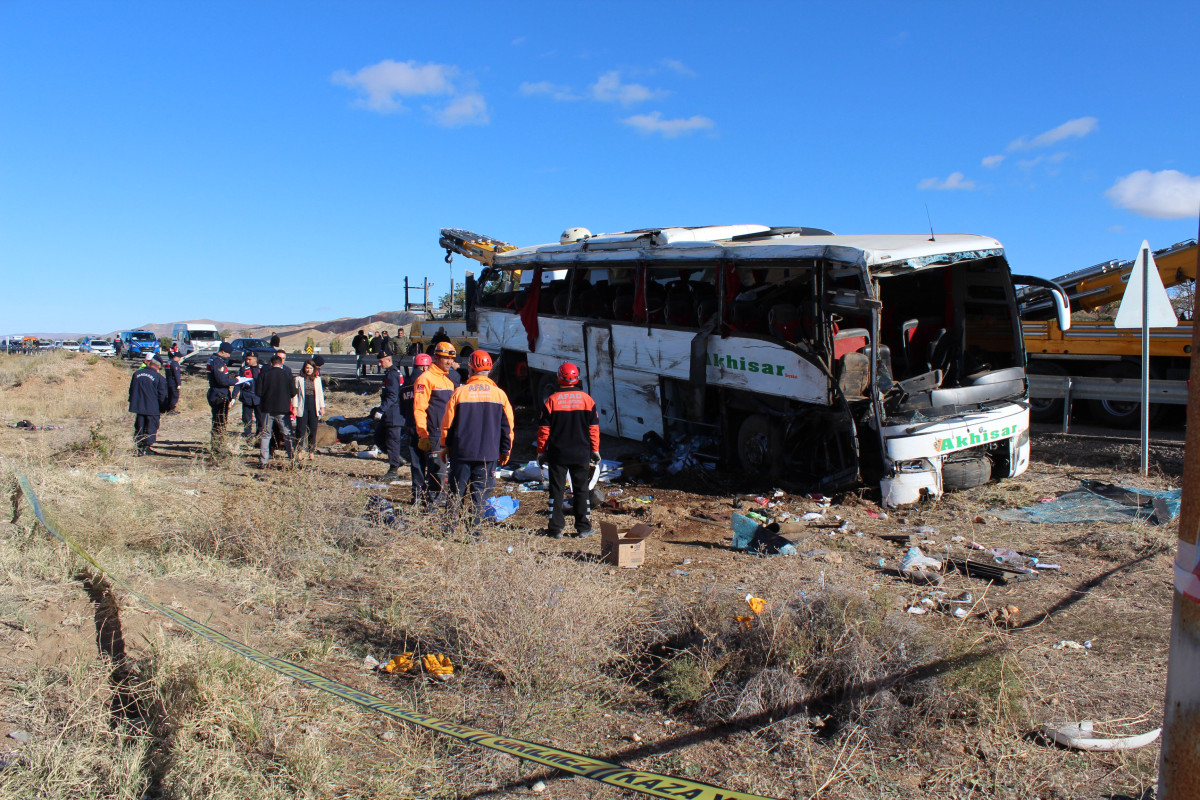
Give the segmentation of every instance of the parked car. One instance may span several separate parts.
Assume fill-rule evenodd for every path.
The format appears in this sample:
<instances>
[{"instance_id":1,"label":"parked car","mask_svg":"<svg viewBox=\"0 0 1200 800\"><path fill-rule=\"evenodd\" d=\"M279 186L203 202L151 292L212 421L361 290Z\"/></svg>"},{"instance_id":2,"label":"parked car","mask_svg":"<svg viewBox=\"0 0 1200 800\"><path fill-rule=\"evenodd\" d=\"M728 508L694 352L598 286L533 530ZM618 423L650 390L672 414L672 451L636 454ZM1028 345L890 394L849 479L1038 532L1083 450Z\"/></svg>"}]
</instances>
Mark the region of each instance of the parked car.
<instances>
[{"instance_id":1,"label":"parked car","mask_svg":"<svg viewBox=\"0 0 1200 800\"><path fill-rule=\"evenodd\" d=\"M61 343L61 347L66 350L70 352L77 352L80 350L80 346L79 342L75 341L65 341Z\"/></svg>"},{"instance_id":2,"label":"parked car","mask_svg":"<svg viewBox=\"0 0 1200 800\"><path fill-rule=\"evenodd\" d=\"M107 357L111 357L115 355L115 350L111 342L105 339L88 337L81 342L78 350L83 353L91 353Z\"/></svg>"},{"instance_id":3,"label":"parked car","mask_svg":"<svg viewBox=\"0 0 1200 800\"><path fill-rule=\"evenodd\" d=\"M261 365L268 365L275 351L266 340L257 338L238 338L230 342L233 350L228 361L230 366L239 366L244 359L246 353L251 352L256 355Z\"/></svg>"},{"instance_id":4,"label":"parked car","mask_svg":"<svg viewBox=\"0 0 1200 800\"><path fill-rule=\"evenodd\" d=\"M160 344L158 339L152 332L143 330L133 330L129 331L123 331L119 333L122 343L122 356L127 359L141 360L146 353L158 354L160 350Z\"/></svg>"}]
</instances>

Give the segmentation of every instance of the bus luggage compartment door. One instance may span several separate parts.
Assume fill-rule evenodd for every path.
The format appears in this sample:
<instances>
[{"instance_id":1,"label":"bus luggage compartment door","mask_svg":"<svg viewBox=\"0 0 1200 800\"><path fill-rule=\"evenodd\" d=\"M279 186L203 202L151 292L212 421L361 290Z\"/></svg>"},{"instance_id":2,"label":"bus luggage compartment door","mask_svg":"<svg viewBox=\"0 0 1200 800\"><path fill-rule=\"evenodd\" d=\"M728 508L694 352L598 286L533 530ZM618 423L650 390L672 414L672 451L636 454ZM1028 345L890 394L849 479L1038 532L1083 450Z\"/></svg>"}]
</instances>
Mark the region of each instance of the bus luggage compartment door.
<instances>
[{"instance_id":1,"label":"bus luggage compartment door","mask_svg":"<svg viewBox=\"0 0 1200 800\"><path fill-rule=\"evenodd\" d=\"M611 435L620 435L617 411L611 347L612 333L609 326L587 324L584 329L586 360L586 388L596 403L601 431Z\"/></svg>"}]
</instances>

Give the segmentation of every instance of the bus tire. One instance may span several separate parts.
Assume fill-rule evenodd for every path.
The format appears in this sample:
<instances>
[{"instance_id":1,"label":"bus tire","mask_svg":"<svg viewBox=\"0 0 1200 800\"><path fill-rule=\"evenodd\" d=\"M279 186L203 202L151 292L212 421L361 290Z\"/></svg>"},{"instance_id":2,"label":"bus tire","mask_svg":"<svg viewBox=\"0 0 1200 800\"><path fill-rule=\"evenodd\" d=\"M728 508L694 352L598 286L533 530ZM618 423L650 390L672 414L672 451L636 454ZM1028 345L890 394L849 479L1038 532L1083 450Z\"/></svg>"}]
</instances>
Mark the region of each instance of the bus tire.
<instances>
[{"instance_id":1,"label":"bus tire","mask_svg":"<svg viewBox=\"0 0 1200 800\"><path fill-rule=\"evenodd\" d=\"M1064 403L1063 399L1040 398L1036 399L1031 397L1029 401L1030 418L1032 422L1044 423L1061 422L1063 415ZM1038 359L1027 362L1026 373L1030 375L1044 375L1058 377L1065 377L1069 374L1063 367L1052 361Z\"/></svg>"},{"instance_id":2,"label":"bus tire","mask_svg":"<svg viewBox=\"0 0 1200 800\"><path fill-rule=\"evenodd\" d=\"M750 414L743 419L738 429L735 445L735 449L738 465L747 476L773 476L778 460L780 438L778 429L767 416L760 414Z\"/></svg>"},{"instance_id":3,"label":"bus tire","mask_svg":"<svg viewBox=\"0 0 1200 800\"><path fill-rule=\"evenodd\" d=\"M954 491L972 488L985 484L991 480L992 470L991 460L985 456L973 458L943 462L942 469L943 490L948 491Z\"/></svg>"}]
</instances>

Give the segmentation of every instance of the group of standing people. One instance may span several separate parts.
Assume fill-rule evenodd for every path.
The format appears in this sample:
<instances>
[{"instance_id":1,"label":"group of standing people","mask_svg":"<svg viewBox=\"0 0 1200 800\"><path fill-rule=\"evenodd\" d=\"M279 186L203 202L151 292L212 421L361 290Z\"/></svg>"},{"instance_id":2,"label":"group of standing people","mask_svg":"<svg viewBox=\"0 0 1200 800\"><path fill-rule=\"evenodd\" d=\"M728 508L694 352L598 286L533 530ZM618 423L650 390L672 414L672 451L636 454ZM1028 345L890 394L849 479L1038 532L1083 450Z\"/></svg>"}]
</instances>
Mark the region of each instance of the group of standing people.
<instances>
[{"instance_id":1,"label":"group of standing people","mask_svg":"<svg viewBox=\"0 0 1200 800\"><path fill-rule=\"evenodd\" d=\"M391 337L386 330L376 333L368 334L361 328L351 342L351 347L356 355L356 370L359 375L367 375L373 366L377 374L385 371L379 362L379 357L384 354L390 355L394 358L402 355L400 348L402 337L402 329L397 329L395 337ZM369 360L372 355L376 358L374 364Z\"/></svg>"},{"instance_id":2,"label":"group of standing people","mask_svg":"<svg viewBox=\"0 0 1200 800\"><path fill-rule=\"evenodd\" d=\"M233 348L224 341L208 364L209 388L207 398L212 414L211 448L215 457L223 457L229 408L235 396L242 402L242 435L250 441L258 440L261 466L266 467L276 446L282 446L290 459L295 459L297 443L306 450L310 461L314 458L318 425L325 412L325 400L320 371L323 361L320 356L304 361L298 376L286 364L286 352L281 348L276 350L268 365L262 367L253 353L246 353L240 374L236 375L229 370L228 360Z\"/></svg>"},{"instance_id":3,"label":"group of standing people","mask_svg":"<svg viewBox=\"0 0 1200 800\"><path fill-rule=\"evenodd\" d=\"M388 353L377 357L384 374L380 408L375 415L380 424L377 440L389 455L389 469L380 480L397 480L405 441L412 477L413 501L423 512L433 509L443 497L449 509L462 515L470 531L477 536L487 498L494 486L496 467L507 464L512 452L515 428L513 410L506 393L489 377L494 364L488 352L476 350L468 358L469 376L464 383L458 378L455 345L447 341L436 343L432 355L417 354L410 382L406 384ZM600 439L597 408L591 397L579 389L579 369L567 362L558 370L559 391L551 394L539 412L538 465L548 467L550 500L546 533L560 539L565 528L564 501L567 475L572 482L575 532L581 538L591 535L589 500L590 472L600 463Z\"/></svg>"},{"instance_id":4,"label":"group of standing people","mask_svg":"<svg viewBox=\"0 0 1200 800\"><path fill-rule=\"evenodd\" d=\"M377 366L384 374L380 405L374 416L378 423L377 442L388 454L389 468L381 479L386 482L397 479L406 454L411 469L414 504L426 513L443 501L449 510L461 514L471 533L477 536L488 496L494 487L496 467L507 465L513 449L515 428L513 408L505 392L489 377L494 365L489 353L476 349L468 358L469 376L464 383L459 376L456 349L448 340L436 343L432 355L419 353L407 384L387 349L376 354ZM314 458L317 427L326 410L320 356L304 361L298 376L285 364L286 352L278 348L267 366L260 366L255 354L247 352L239 375L229 369L230 343L223 342L208 363L208 401L212 415L211 446L214 457L224 457L229 408L235 396L242 402L242 435L251 441L258 438L261 466L267 466L276 443L294 460L296 442ZM581 389L579 368L567 361L557 370L558 391L551 393L538 412L537 465L547 469L549 496L547 534L561 539L566 526L564 500L568 476L573 488L574 529L580 539L591 535L589 500L591 476L601 461L598 413L593 399ZM135 416L134 438L138 456L146 454L155 443L160 414L172 411L178 402L181 383L178 352L172 352L164 377L160 360L150 353L130 380L129 409Z\"/></svg>"}]
</instances>

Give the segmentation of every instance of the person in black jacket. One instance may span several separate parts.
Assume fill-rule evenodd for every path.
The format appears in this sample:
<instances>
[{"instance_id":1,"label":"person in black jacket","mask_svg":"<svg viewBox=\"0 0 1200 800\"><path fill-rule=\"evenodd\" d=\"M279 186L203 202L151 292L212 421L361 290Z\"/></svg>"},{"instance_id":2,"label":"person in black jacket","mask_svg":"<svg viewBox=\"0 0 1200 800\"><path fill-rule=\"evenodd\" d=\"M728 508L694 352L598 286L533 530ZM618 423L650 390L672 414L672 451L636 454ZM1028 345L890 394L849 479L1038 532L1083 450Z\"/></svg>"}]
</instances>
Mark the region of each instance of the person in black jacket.
<instances>
[{"instance_id":1,"label":"person in black jacket","mask_svg":"<svg viewBox=\"0 0 1200 800\"><path fill-rule=\"evenodd\" d=\"M269 343L272 348L279 349L281 346L281 341L280 337L277 333L273 332L270 338Z\"/></svg>"},{"instance_id":2,"label":"person in black jacket","mask_svg":"<svg viewBox=\"0 0 1200 800\"><path fill-rule=\"evenodd\" d=\"M361 328L351 342L351 346L357 356L356 361L356 373L361 376L366 374L366 362L365 358L367 354L369 346L369 339Z\"/></svg>"},{"instance_id":3,"label":"person in black jacket","mask_svg":"<svg viewBox=\"0 0 1200 800\"><path fill-rule=\"evenodd\" d=\"M173 346L166 367L164 375L168 386L168 394L167 405L165 413L174 413L180 398L182 376L180 363L181 355L177 348Z\"/></svg>"},{"instance_id":4,"label":"person in black jacket","mask_svg":"<svg viewBox=\"0 0 1200 800\"><path fill-rule=\"evenodd\" d=\"M260 371L255 387L255 392L260 399L263 416L263 425L260 440L261 467L266 467L269 462L272 434L278 433L290 460L294 457L294 453L290 423L292 399L296 394L295 381L283 370L283 357L277 354L272 358L270 367Z\"/></svg>"},{"instance_id":5,"label":"person in black jacket","mask_svg":"<svg viewBox=\"0 0 1200 800\"><path fill-rule=\"evenodd\" d=\"M374 334L369 341L369 351L370 355L378 357L382 351L382 337L378 334ZM377 362L376 369L377 373L381 371L381 366Z\"/></svg>"},{"instance_id":6,"label":"person in black jacket","mask_svg":"<svg viewBox=\"0 0 1200 800\"><path fill-rule=\"evenodd\" d=\"M228 371L227 360L232 351L232 346L227 342L222 342L218 349L218 353L208 360L208 371L209 387L207 398L212 414L211 447L214 458L219 458L224 454L225 448L224 437L226 429L229 406L231 402L231 389L237 382L237 378Z\"/></svg>"},{"instance_id":7,"label":"person in black jacket","mask_svg":"<svg viewBox=\"0 0 1200 800\"><path fill-rule=\"evenodd\" d=\"M142 456L151 452L151 447L155 442L161 413L166 407L168 392L167 380L158 372L162 364L151 354L146 354L145 367L134 372L129 387L129 412L135 414L134 439L136 456Z\"/></svg>"},{"instance_id":8,"label":"person in black jacket","mask_svg":"<svg viewBox=\"0 0 1200 800\"><path fill-rule=\"evenodd\" d=\"M240 375L241 378L251 378L249 382L239 384L235 391L242 404L243 437L250 441L254 441L261 435L263 423L260 398L255 391L256 384L261 370L256 355L252 352L246 352Z\"/></svg>"},{"instance_id":9,"label":"person in black jacket","mask_svg":"<svg viewBox=\"0 0 1200 800\"><path fill-rule=\"evenodd\" d=\"M379 367L384 370L384 376L379 410L374 415L379 427L377 438L388 454L389 468L380 480L385 483L398 479L398 469L403 463L402 453L403 435L403 418L400 405L400 394L404 381L398 369L394 366L391 354L385 351L378 355Z\"/></svg>"},{"instance_id":10,"label":"person in black jacket","mask_svg":"<svg viewBox=\"0 0 1200 800\"><path fill-rule=\"evenodd\" d=\"M417 378L432 365L432 357L424 353L418 353L414 358L414 367L409 379L400 389L400 406L403 428L403 434L408 440L408 455L412 477L414 504L418 502L420 492L426 481L425 477L427 462L430 454L419 449L418 444L419 440L414 415L414 391Z\"/></svg>"}]
</instances>

